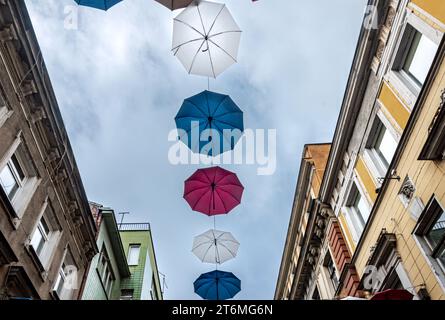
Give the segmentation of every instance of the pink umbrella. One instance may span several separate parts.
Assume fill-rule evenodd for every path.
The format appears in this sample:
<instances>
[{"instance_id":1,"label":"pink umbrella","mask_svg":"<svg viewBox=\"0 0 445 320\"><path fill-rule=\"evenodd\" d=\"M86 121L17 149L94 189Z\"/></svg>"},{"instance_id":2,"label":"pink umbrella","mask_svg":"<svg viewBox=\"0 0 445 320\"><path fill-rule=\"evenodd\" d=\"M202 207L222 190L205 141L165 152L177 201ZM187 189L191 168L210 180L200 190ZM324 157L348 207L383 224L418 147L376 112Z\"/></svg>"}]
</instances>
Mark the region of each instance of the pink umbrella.
<instances>
[{"instance_id":1,"label":"pink umbrella","mask_svg":"<svg viewBox=\"0 0 445 320\"><path fill-rule=\"evenodd\" d=\"M193 210L211 216L228 213L234 208L240 204L244 188L235 173L229 171L218 167L197 170L190 178L185 181L184 199L187 201Z\"/></svg>"}]
</instances>

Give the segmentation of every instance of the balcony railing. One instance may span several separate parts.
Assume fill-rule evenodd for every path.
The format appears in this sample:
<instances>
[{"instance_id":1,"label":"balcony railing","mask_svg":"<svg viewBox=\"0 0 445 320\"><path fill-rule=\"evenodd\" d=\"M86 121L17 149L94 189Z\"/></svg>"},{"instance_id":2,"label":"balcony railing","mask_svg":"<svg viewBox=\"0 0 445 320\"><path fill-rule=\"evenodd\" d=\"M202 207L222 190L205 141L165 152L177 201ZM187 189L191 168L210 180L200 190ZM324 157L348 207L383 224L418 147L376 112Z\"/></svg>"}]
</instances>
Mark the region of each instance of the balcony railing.
<instances>
[{"instance_id":1,"label":"balcony railing","mask_svg":"<svg viewBox=\"0 0 445 320\"><path fill-rule=\"evenodd\" d=\"M150 231L150 223L121 223L123 224L118 224L119 230L120 231Z\"/></svg>"}]
</instances>

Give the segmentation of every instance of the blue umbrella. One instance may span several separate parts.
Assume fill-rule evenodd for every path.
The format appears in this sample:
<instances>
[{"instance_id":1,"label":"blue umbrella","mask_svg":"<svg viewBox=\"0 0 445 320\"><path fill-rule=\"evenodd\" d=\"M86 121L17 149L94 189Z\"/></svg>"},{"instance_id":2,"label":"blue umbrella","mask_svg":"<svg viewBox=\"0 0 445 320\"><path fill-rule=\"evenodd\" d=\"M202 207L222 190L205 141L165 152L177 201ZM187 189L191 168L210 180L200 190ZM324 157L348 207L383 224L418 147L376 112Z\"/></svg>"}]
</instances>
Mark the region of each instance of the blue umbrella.
<instances>
[{"instance_id":1,"label":"blue umbrella","mask_svg":"<svg viewBox=\"0 0 445 320\"><path fill-rule=\"evenodd\" d=\"M185 100L175 118L176 125L179 131L179 139L184 143L195 153L200 153L211 156L216 156L227 151L233 150L236 144L241 137L244 130L243 119L243 113L229 96L209 91L204 91L196 95Z\"/></svg>"},{"instance_id":2,"label":"blue umbrella","mask_svg":"<svg viewBox=\"0 0 445 320\"><path fill-rule=\"evenodd\" d=\"M206 300L224 300L233 298L237 293L241 291L241 282L233 273L221 271L215 271L203 274L194 282L194 287L195 293L201 297Z\"/></svg>"},{"instance_id":3,"label":"blue umbrella","mask_svg":"<svg viewBox=\"0 0 445 320\"><path fill-rule=\"evenodd\" d=\"M76 3L80 5L87 6L99 9L106 10L107 10L116 4L122 1L123 0L75 0Z\"/></svg>"}]
</instances>

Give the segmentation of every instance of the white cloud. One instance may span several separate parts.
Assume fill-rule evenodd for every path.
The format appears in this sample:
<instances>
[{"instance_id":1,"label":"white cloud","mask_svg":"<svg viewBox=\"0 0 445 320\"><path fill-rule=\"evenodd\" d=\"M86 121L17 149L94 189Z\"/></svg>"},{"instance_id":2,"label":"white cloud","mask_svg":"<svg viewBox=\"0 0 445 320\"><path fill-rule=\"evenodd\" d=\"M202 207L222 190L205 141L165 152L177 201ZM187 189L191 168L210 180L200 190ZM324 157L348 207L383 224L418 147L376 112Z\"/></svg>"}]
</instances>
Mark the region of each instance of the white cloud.
<instances>
[{"instance_id":1,"label":"white cloud","mask_svg":"<svg viewBox=\"0 0 445 320\"><path fill-rule=\"evenodd\" d=\"M85 186L90 199L132 214L125 219L137 222L149 221L152 225L160 270L167 275L168 287L166 298L198 298L193 292L193 282L200 273L210 271L212 265L202 265L190 252L193 237L213 227L213 220L191 211L182 198L183 181L198 167L173 167L168 162L168 132L174 128L174 117L183 100L207 88L207 79L189 76L170 51L173 14L153 1L143 0L124 1L106 12L81 7L78 31L63 28L63 7L75 3L70 0L26 0L75 153ZM256 176L256 167L232 166L227 169L237 171L246 189L243 203L230 215L217 218L218 229L231 231L241 242L239 257L221 267L241 277L243 290L236 298L267 299L273 297L294 191L303 144L313 142L325 142L331 139L350 68L366 0L328 0L306 1L285 0L275 1L226 0L228 6L243 31L239 61L215 81L211 80L211 89L231 95L244 111L246 128L276 128L278 132L278 166L275 176Z\"/></svg>"}]
</instances>

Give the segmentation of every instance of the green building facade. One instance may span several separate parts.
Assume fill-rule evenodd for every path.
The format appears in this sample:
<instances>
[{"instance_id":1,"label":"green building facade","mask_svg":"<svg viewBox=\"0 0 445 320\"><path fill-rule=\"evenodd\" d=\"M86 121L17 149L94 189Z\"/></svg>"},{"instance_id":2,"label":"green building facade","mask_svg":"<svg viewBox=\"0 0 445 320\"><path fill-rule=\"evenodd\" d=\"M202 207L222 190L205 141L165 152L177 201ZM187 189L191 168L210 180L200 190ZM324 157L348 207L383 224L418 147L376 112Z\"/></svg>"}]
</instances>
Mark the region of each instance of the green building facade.
<instances>
[{"instance_id":1,"label":"green building facade","mask_svg":"<svg viewBox=\"0 0 445 320\"><path fill-rule=\"evenodd\" d=\"M125 299L146 300L163 300L161 285L157 265L154 247L151 230L149 223L130 223L128 224L121 224L119 229L125 253L131 274L131 277L121 280L121 296Z\"/></svg>"},{"instance_id":2,"label":"green building facade","mask_svg":"<svg viewBox=\"0 0 445 320\"><path fill-rule=\"evenodd\" d=\"M97 240L96 241L99 251L91 262L83 287L81 298L83 300L115 300L120 299L121 293L120 287L123 280L131 276L123 246L121 240L113 209L105 208L95 204L90 204L94 218L98 226Z\"/></svg>"},{"instance_id":3,"label":"green building facade","mask_svg":"<svg viewBox=\"0 0 445 320\"><path fill-rule=\"evenodd\" d=\"M113 210L94 203L90 203L91 210L96 223L98 232L96 241L99 252L93 259L82 283L81 300L162 300L163 298L156 260L152 236L149 223L117 224Z\"/></svg>"}]
</instances>

